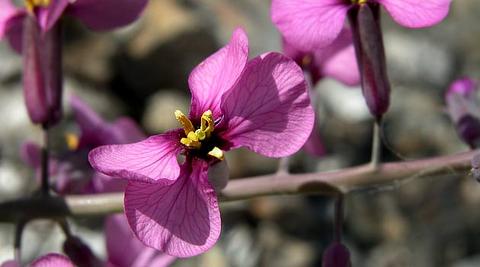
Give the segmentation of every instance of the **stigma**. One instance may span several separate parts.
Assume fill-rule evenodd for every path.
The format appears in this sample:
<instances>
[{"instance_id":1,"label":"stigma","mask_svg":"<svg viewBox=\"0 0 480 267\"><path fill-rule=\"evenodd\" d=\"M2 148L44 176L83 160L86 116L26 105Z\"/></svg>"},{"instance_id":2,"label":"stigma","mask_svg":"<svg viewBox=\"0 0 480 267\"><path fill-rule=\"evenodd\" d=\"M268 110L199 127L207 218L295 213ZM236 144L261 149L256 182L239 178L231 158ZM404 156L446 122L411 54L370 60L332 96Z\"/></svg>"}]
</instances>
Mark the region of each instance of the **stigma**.
<instances>
[{"instance_id":1,"label":"stigma","mask_svg":"<svg viewBox=\"0 0 480 267\"><path fill-rule=\"evenodd\" d=\"M33 12L34 8L39 7L46 7L50 5L51 1L52 0L25 0L25 4L27 9L29 12Z\"/></svg>"},{"instance_id":2,"label":"stigma","mask_svg":"<svg viewBox=\"0 0 480 267\"><path fill-rule=\"evenodd\" d=\"M176 118L182 126L186 137L180 138L180 143L187 147L189 149L200 149L202 146L202 141L207 141L211 136L213 132L215 127L215 123L213 118L213 114L211 110L207 110L202 114L200 124L200 128L196 129L190 119L179 110L176 110L174 114ZM224 155L223 151L219 148L215 146L206 154L220 160L224 160Z\"/></svg>"}]
</instances>

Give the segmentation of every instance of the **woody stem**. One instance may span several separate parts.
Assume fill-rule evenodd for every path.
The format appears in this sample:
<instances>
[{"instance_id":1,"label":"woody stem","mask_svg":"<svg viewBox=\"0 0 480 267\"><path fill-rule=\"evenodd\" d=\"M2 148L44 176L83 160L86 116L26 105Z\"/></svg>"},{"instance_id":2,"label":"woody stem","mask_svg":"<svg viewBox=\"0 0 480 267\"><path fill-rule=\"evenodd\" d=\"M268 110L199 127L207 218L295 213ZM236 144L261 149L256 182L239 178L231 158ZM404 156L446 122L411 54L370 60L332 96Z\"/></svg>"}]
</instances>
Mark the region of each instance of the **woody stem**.
<instances>
[{"instance_id":1,"label":"woody stem","mask_svg":"<svg viewBox=\"0 0 480 267\"><path fill-rule=\"evenodd\" d=\"M426 177L459 176L465 176L471 168L471 158L480 151L472 151L451 155L418 160L379 164L377 170L373 170L369 164L334 171L300 174L274 174L233 180L218 194L221 201L232 201L270 195L303 194L332 195L336 196L340 193L344 194L367 190L375 189L385 185L399 186L403 183ZM0 222L15 222L24 215L29 217L26 219L45 218L55 218L63 216L88 216L118 213L123 211L123 193L107 193L102 194L41 198L29 198L0 203Z\"/></svg>"},{"instance_id":2,"label":"woody stem","mask_svg":"<svg viewBox=\"0 0 480 267\"><path fill-rule=\"evenodd\" d=\"M49 131L48 126L43 126L43 145L41 151L41 191L43 196L48 196L49 194L49 140Z\"/></svg>"}]
</instances>

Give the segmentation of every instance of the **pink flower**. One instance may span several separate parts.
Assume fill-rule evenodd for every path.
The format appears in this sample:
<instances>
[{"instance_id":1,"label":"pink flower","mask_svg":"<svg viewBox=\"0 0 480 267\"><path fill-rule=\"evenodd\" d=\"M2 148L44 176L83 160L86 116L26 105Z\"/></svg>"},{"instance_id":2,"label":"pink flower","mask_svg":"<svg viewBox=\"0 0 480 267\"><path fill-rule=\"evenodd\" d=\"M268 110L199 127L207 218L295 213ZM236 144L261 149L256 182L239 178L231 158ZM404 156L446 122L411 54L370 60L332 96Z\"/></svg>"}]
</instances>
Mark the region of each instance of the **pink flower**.
<instances>
[{"instance_id":1,"label":"pink flower","mask_svg":"<svg viewBox=\"0 0 480 267\"><path fill-rule=\"evenodd\" d=\"M53 28L62 16L67 15L75 17L85 24L89 28L99 31L108 30L126 25L136 20L144 9L148 1L144 0L73 0L26 0L26 8L18 8L13 5L12 0L0 0L0 40L6 35L10 42L17 51L21 51L21 41L23 21L29 10L33 12L37 22L43 33L47 32Z\"/></svg>"},{"instance_id":2,"label":"pink flower","mask_svg":"<svg viewBox=\"0 0 480 267\"><path fill-rule=\"evenodd\" d=\"M50 158L50 174L54 183L53 188L57 193L64 194L79 194L97 192L106 192L123 191L126 185L126 181L109 177L93 170L87 160L87 153L92 149L101 145L129 143L144 139L145 137L137 124L131 119L127 117L122 117L112 122L107 122L82 100L76 96L70 96L70 102L75 121L80 130L79 137L75 134L71 133L66 134L66 142L69 150L60 154ZM21 158L35 170L36 178L40 180L40 149L38 145L31 142L25 142L21 148Z\"/></svg>"},{"instance_id":3,"label":"pink flower","mask_svg":"<svg viewBox=\"0 0 480 267\"><path fill-rule=\"evenodd\" d=\"M327 47L310 51L304 52L295 48L295 46L290 44L283 37L282 40L284 54L295 60L304 71L305 75L310 82L310 93L312 96L312 102L315 104L313 88L317 82L326 77L332 78L348 86L356 86L360 84L360 76L356 59L355 50L352 41L352 32L345 27L336 40ZM314 127L310 136L304 146L304 150L314 156L323 156L325 153L325 149L318 131L318 123L316 118Z\"/></svg>"},{"instance_id":4,"label":"pink flower","mask_svg":"<svg viewBox=\"0 0 480 267\"><path fill-rule=\"evenodd\" d=\"M306 51L327 46L335 40L342 30L344 26L344 22L348 12L354 7L363 4L382 5L397 23L403 26L411 28L419 28L431 26L440 22L447 16L451 0L272 0L271 16L274 22L288 42L293 44L300 49Z\"/></svg>"},{"instance_id":5,"label":"pink flower","mask_svg":"<svg viewBox=\"0 0 480 267\"><path fill-rule=\"evenodd\" d=\"M67 257L60 254L52 253L50 253L35 260L27 266L32 267L75 267L73 263ZM7 261L2 264L1 267L19 267L22 266L18 263L14 261Z\"/></svg>"},{"instance_id":6,"label":"pink flower","mask_svg":"<svg viewBox=\"0 0 480 267\"><path fill-rule=\"evenodd\" d=\"M23 84L25 101L28 113L32 122L47 128L57 123L61 119L62 111L61 107L63 86L62 63L62 30L60 20L64 14L75 16L89 27L96 30L106 30L125 25L136 19L145 7L147 0L42 0L25 0L26 8L18 8L13 5L11 0L0 0L0 40L6 36L12 47L18 52L22 52L23 62Z\"/></svg>"},{"instance_id":7,"label":"pink flower","mask_svg":"<svg viewBox=\"0 0 480 267\"><path fill-rule=\"evenodd\" d=\"M246 147L253 151L269 157L283 157L293 154L303 146L312 129L314 117L302 71L295 62L278 53L267 53L248 61L248 41L244 30L238 29L234 33L230 43L208 58L193 70L188 79L192 96L190 113L188 117L178 110L174 113L184 129L176 129L133 144L104 146L92 150L89 155L89 161L95 169L108 175L123 177L129 180L125 194L125 212L130 225L137 237L146 245L178 257L187 257L197 255L211 248L219 238L221 223L217 197L208 176L209 168L224 160L224 151L240 147ZM185 157L181 165L177 160L179 153Z\"/></svg>"}]
</instances>

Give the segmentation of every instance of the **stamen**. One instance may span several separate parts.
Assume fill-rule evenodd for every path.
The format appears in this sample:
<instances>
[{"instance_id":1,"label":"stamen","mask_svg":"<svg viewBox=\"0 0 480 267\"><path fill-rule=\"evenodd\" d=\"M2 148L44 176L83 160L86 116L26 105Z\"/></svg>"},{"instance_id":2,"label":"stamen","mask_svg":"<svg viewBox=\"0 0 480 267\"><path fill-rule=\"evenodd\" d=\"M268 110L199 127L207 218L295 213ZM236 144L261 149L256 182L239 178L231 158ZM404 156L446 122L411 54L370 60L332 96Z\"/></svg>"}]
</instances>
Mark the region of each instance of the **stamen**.
<instances>
[{"instance_id":1,"label":"stamen","mask_svg":"<svg viewBox=\"0 0 480 267\"><path fill-rule=\"evenodd\" d=\"M369 0L351 0L352 4L366 4L368 1Z\"/></svg>"},{"instance_id":2,"label":"stamen","mask_svg":"<svg viewBox=\"0 0 480 267\"><path fill-rule=\"evenodd\" d=\"M29 12L33 12L33 9L36 7L46 7L51 4L51 0L25 0L25 4L27 9Z\"/></svg>"},{"instance_id":3,"label":"stamen","mask_svg":"<svg viewBox=\"0 0 480 267\"><path fill-rule=\"evenodd\" d=\"M214 131L215 123L213 119L213 114L211 110L207 110L202 114L200 124L200 129L195 130L195 129L191 121L180 110L176 110L175 115L176 119L180 122L187 137L181 138L180 142L188 148L193 149L199 149L201 146L201 141L202 141L210 137L213 131ZM208 154L219 159L223 159L223 151L217 148L213 148Z\"/></svg>"},{"instance_id":4,"label":"stamen","mask_svg":"<svg viewBox=\"0 0 480 267\"><path fill-rule=\"evenodd\" d=\"M79 140L78 136L72 133L66 133L65 135L65 139L67 146L69 150L73 151L77 150L77 149L79 145Z\"/></svg>"},{"instance_id":5,"label":"stamen","mask_svg":"<svg viewBox=\"0 0 480 267\"><path fill-rule=\"evenodd\" d=\"M214 147L209 153L208 151L208 155L209 155L216 158L220 160L224 160L224 154L222 150L217 147Z\"/></svg>"},{"instance_id":6,"label":"stamen","mask_svg":"<svg viewBox=\"0 0 480 267\"><path fill-rule=\"evenodd\" d=\"M186 135L187 135L191 132L193 132L195 131L194 127L192 123L188 118L188 117L183 114L180 110L176 110L174 114L175 114L176 119L179 121L182 126L184 130Z\"/></svg>"},{"instance_id":7,"label":"stamen","mask_svg":"<svg viewBox=\"0 0 480 267\"><path fill-rule=\"evenodd\" d=\"M214 128L214 124L212 111L211 110L207 110L202 114L201 121L201 126L200 130L205 133L205 134L207 138L209 137L211 132L213 132Z\"/></svg>"}]
</instances>

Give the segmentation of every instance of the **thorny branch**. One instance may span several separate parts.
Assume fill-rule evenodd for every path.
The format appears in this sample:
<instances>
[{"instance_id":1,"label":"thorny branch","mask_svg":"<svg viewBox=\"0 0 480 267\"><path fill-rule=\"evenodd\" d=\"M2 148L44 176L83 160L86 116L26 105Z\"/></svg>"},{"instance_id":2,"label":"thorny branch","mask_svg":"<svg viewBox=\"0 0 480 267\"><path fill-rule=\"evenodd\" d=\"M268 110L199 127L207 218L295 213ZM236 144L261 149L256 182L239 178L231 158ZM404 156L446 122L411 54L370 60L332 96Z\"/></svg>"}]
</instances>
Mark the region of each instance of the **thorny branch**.
<instances>
[{"instance_id":1,"label":"thorny branch","mask_svg":"<svg viewBox=\"0 0 480 267\"><path fill-rule=\"evenodd\" d=\"M219 194L221 201L231 201L251 198L259 196L294 194L310 194L333 195L351 193L356 191L369 189L388 184L396 183L413 178L428 177L451 174L453 172L461 172L466 175L471 167L471 160L476 151L472 151L452 155L436 157L426 159L379 164L377 168L373 168L370 164L333 171L302 174L291 174L283 173L232 180ZM122 212L123 208L123 193L118 193L56 197L41 197L29 198L0 203L0 222L15 222L21 220L29 220L37 218L56 218L64 216L72 216L101 215Z\"/></svg>"}]
</instances>

